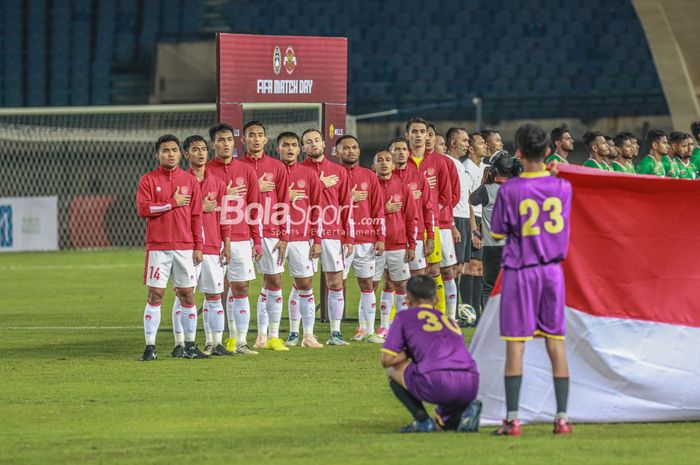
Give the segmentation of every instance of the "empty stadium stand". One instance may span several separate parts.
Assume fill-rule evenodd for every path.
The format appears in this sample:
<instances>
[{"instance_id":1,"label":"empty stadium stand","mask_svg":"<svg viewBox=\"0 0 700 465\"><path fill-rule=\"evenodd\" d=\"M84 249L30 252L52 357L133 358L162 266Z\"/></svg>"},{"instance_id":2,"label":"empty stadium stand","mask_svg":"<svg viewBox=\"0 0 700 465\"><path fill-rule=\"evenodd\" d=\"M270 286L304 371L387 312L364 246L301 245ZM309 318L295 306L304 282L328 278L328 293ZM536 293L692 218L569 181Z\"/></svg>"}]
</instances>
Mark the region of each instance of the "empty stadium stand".
<instances>
[{"instance_id":1,"label":"empty stadium stand","mask_svg":"<svg viewBox=\"0 0 700 465\"><path fill-rule=\"evenodd\" d=\"M577 117L584 120L605 116L668 114L668 109L645 36L632 4L628 1L584 0L578 9L568 0L433 0L387 0L379 2L306 0L302 2L243 0L0 0L0 49L4 64L0 69L0 107L129 104L149 103L157 43L213 40L215 31L265 34L346 36L350 39L348 100L350 113L357 114L393 108L431 108L432 117L462 115L474 96L482 96L486 120L541 117Z\"/></svg>"}]
</instances>

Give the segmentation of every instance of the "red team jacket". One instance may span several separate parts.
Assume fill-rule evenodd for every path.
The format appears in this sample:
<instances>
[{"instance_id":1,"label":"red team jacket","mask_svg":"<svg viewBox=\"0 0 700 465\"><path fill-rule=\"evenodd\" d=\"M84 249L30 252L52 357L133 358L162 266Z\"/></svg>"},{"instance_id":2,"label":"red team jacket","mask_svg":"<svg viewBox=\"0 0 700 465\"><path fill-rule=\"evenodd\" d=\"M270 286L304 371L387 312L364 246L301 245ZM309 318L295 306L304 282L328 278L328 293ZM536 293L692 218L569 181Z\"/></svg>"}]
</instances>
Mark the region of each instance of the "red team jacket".
<instances>
[{"instance_id":1,"label":"red team jacket","mask_svg":"<svg viewBox=\"0 0 700 465\"><path fill-rule=\"evenodd\" d=\"M202 213L202 203L199 184L196 178L178 167L171 171L160 167L143 175L139 183L137 194L137 206L139 217L147 218L146 239L146 251L165 250L202 250L203 246ZM179 186L180 194L191 195L190 205L178 207L172 196Z\"/></svg>"},{"instance_id":2,"label":"red team jacket","mask_svg":"<svg viewBox=\"0 0 700 465\"><path fill-rule=\"evenodd\" d=\"M450 176L442 155L432 152L426 151L419 167L410 155L407 163L419 170L426 178L436 176L436 185L430 188L431 197L433 202L433 213L438 223L441 217L443 208L452 209L452 197Z\"/></svg>"},{"instance_id":3,"label":"red team jacket","mask_svg":"<svg viewBox=\"0 0 700 465\"><path fill-rule=\"evenodd\" d=\"M461 188L459 182L459 175L456 167L453 161L447 158L451 155L439 154L436 153L443 161L448 173L448 178L450 183L451 193L451 201L448 208L443 207L440 213L439 224L440 229L451 229L454 222L453 210L459 202L461 193Z\"/></svg>"},{"instance_id":4,"label":"red team jacket","mask_svg":"<svg viewBox=\"0 0 700 465\"><path fill-rule=\"evenodd\" d=\"M346 170L340 165L330 161L326 158L320 162L316 162L308 156L301 165L310 168L319 178L322 172L325 176L336 175L339 180L334 186L327 188L320 180L321 194L321 207L325 210L320 227L320 234L322 239L336 239L345 244L354 242L354 232L350 223L351 217L351 186L348 182ZM338 215L337 211L342 207L344 207Z\"/></svg>"},{"instance_id":5,"label":"red team jacket","mask_svg":"<svg viewBox=\"0 0 700 465\"><path fill-rule=\"evenodd\" d=\"M269 238L277 238L283 241L289 241L287 223L275 224L274 219L285 218L286 214L285 207L280 205L289 205L289 183L286 170L283 163L265 154L259 159L254 159L247 151L244 157L240 161L254 169L257 178L264 177L268 181L275 182L275 189L269 192L264 193L260 192L260 202L265 212L264 216L261 220L262 228L262 237Z\"/></svg>"},{"instance_id":6,"label":"red team jacket","mask_svg":"<svg viewBox=\"0 0 700 465\"><path fill-rule=\"evenodd\" d=\"M396 176L403 183L407 185L412 193L417 190L421 190L422 194L420 198L414 200L416 207L417 215L418 239L423 240L425 232L428 239L433 239L435 222L433 212L433 204L429 184L426 178L412 165L407 164L403 170L394 170L392 177Z\"/></svg>"},{"instance_id":7,"label":"red team jacket","mask_svg":"<svg viewBox=\"0 0 700 465\"><path fill-rule=\"evenodd\" d=\"M234 187L244 185L247 189L247 193L241 208L245 208L249 205L258 204L260 199L258 180L254 171L251 167L233 158L229 164L225 164L216 157L206 164L206 171L222 180L226 186L230 181ZM252 239L254 243L259 245L261 241L258 218L254 218L249 224L242 216L241 220L229 225L230 229L230 238L231 242L247 241ZM233 205L234 201L229 203Z\"/></svg>"},{"instance_id":8,"label":"red team jacket","mask_svg":"<svg viewBox=\"0 0 700 465\"><path fill-rule=\"evenodd\" d=\"M203 212L202 216L203 232L203 254L218 255L222 249L223 238L230 238L230 225L220 222L221 214L221 206L223 203L223 198L226 194L226 186L222 180L209 172L205 169L203 181L199 181L202 203L208 195L217 200L218 207L213 212ZM194 175L191 169L189 172Z\"/></svg>"},{"instance_id":9,"label":"red team jacket","mask_svg":"<svg viewBox=\"0 0 700 465\"><path fill-rule=\"evenodd\" d=\"M413 198L413 195L409 187L404 184L399 177L393 175L387 180L378 179L383 195L384 204L391 198L395 202L402 201L402 209L392 213L385 212L386 234L385 250L404 250L407 248L415 250L418 226L416 203Z\"/></svg>"},{"instance_id":10,"label":"red team jacket","mask_svg":"<svg viewBox=\"0 0 700 465\"><path fill-rule=\"evenodd\" d=\"M321 244L321 239L318 233L318 222L320 211L318 207L321 203L321 188L322 184L317 175L309 168L298 163L285 165L288 174L288 178L292 189L305 191L305 198L299 199L290 203L290 212L289 241L309 241L312 237L315 244Z\"/></svg>"},{"instance_id":11,"label":"red team jacket","mask_svg":"<svg viewBox=\"0 0 700 465\"><path fill-rule=\"evenodd\" d=\"M348 185L357 190L367 191L368 197L364 200L357 203L353 202L352 217L352 223L354 231L354 244L372 243L373 244L378 241L384 242L386 237L384 208L384 204L376 174L370 170L356 165L350 168L345 167L348 178Z\"/></svg>"}]
</instances>

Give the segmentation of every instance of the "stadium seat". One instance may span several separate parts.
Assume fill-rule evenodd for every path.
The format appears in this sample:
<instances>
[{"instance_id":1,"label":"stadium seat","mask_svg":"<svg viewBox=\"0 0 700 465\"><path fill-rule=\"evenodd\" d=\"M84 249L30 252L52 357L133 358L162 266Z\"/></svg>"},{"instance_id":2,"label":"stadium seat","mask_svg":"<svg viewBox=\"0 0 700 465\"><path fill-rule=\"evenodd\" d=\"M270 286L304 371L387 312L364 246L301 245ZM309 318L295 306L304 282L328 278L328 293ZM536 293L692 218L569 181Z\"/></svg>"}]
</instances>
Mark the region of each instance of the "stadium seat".
<instances>
[{"instance_id":1,"label":"stadium seat","mask_svg":"<svg viewBox=\"0 0 700 465\"><path fill-rule=\"evenodd\" d=\"M274 0L265 3L246 0L229 7L225 0L76 0L70 3L51 0L2 0L0 48L6 61L17 64L18 73L0 69L0 105L148 103L148 88L158 43L211 39L214 31L249 33L347 36L349 40L349 112L372 107L379 101L388 106L406 108L420 103L430 105L447 97L489 93L509 98L489 109L495 121L521 108L523 113L552 118L562 114L571 95L612 93L621 96L614 111L627 115L639 112L637 96L640 92L650 95L644 111L667 112L659 80L640 22L630 2L587 1L585 7L573 9L565 0L502 0L495 4L486 0L473 1L439 0L428 6L418 0L405 0L398 9L395 2L378 2L370 9L362 2L293 2ZM588 105L588 116L602 116L606 110L603 106ZM422 67L401 65L403 60L422 60ZM322 11L323 21L316 20L308 11ZM44 27L26 27L29 20ZM441 114L459 114L450 108Z\"/></svg>"}]
</instances>

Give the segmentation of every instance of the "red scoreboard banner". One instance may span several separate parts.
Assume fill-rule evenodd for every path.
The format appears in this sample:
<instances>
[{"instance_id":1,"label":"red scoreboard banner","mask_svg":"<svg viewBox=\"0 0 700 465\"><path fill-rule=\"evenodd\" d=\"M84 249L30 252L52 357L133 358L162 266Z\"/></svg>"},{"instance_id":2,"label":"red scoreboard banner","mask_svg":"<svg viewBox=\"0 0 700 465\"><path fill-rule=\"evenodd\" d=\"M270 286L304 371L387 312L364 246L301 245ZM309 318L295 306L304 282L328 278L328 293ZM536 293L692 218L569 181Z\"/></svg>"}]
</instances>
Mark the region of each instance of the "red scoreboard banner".
<instances>
[{"instance_id":1,"label":"red scoreboard banner","mask_svg":"<svg viewBox=\"0 0 700 465\"><path fill-rule=\"evenodd\" d=\"M322 103L323 128L319 128L326 139L327 153L331 155L331 149L336 137L344 133L347 95L347 38L299 36L274 36L219 33L217 38L218 84L218 110L220 120L227 122L240 132L243 122L242 104L257 102L282 103Z\"/></svg>"}]
</instances>

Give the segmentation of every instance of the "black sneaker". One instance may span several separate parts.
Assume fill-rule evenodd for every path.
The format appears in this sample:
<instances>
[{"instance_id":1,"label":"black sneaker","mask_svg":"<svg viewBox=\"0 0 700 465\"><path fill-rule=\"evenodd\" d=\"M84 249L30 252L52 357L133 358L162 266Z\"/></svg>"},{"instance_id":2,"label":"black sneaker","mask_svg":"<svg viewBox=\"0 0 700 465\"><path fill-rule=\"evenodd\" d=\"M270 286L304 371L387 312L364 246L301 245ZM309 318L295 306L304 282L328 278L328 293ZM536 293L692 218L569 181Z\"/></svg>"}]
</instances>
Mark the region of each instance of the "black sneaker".
<instances>
[{"instance_id":1,"label":"black sneaker","mask_svg":"<svg viewBox=\"0 0 700 465\"><path fill-rule=\"evenodd\" d=\"M142 361L153 361L157 359L157 354L155 345L146 345L145 350L141 358L139 359Z\"/></svg>"},{"instance_id":2,"label":"black sneaker","mask_svg":"<svg viewBox=\"0 0 700 465\"><path fill-rule=\"evenodd\" d=\"M185 351L184 347L178 344L176 344L174 348L170 354L170 356L176 358L180 358L184 357L184 353Z\"/></svg>"},{"instance_id":3,"label":"black sneaker","mask_svg":"<svg viewBox=\"0 0 700 465\"><path fill-rule=\"evenodd\" d=\"M234 353L230 351L227 350L223 345L219 344L212 349L211 354L213 356L230 356L234 355Z\"/></svg>"},{"instance_id":4,"label":"black sneaker","mask_svg":"<svg viewBox=\"0 0 700 465\"><path fill-rule=\"evenodd\" d=\"M196 359L205 359L210 357L199 350L200 349L193 343L190 345L186 343L186 346L183 354L183 358Z\"/></svg>"}]
</instances>

